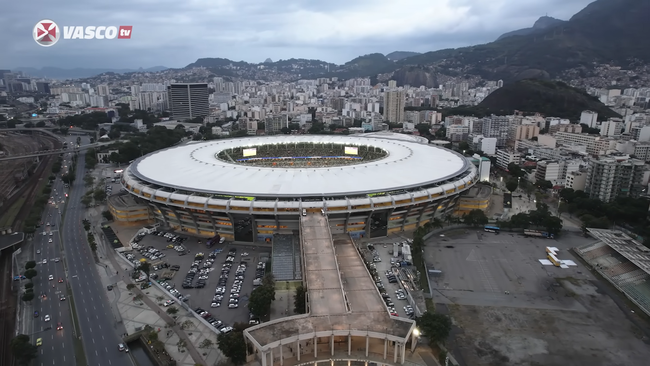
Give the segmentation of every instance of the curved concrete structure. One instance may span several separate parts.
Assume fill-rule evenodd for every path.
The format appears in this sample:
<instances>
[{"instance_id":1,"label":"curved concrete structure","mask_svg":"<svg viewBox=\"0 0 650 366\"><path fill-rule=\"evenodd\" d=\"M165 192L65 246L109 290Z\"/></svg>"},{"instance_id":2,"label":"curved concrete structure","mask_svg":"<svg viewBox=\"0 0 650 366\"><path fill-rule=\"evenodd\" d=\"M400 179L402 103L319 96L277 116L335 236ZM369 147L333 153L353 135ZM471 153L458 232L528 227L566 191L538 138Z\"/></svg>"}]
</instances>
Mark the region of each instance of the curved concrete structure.
<instances>
[{"instance_id":1,"label":"curved concrete structure","mask_svg":"<svg viewBox=\"0 0 650 366\"><path fill-rule=\"evenodd\" d=\"M412 229L446 213L455 204L458 194L468 189L477 181L476 169L468 160L453 151L427 144L415 136L379 133L357 136L311 135L298 136L286 135L219 140L183 145L155 152L137 160L124 171L122 185L133 195L148 202L157 220L166 226L198 235L212 236L216 233L229 239L251 241L269 238L274 234L298 230L299 217L303 210L314 212L324 211L328 216L333 234L350 234L354 236L385 236L393 232Z\"/></svg>"}]
</instances>

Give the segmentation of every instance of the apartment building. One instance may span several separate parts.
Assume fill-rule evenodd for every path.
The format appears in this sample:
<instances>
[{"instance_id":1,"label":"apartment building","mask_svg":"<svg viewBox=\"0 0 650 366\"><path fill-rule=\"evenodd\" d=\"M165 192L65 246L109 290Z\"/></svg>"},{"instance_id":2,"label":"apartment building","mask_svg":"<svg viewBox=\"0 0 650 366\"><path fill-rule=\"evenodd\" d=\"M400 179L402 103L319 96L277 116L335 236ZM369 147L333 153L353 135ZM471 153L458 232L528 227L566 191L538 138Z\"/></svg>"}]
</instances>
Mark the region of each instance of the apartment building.
<instances>
[{"instance_id":1,"label":"apartment building","mask_svg":"<svg viewBox=\"0 0 650 366\"><path fill-rule=\"evenodd\" d=\"M629 159L613 157L602 157L598 159L591 159L589 162L584 191L592 198L599 199L604 202L609 202L618 197L638 197L642 192L645 187L643 183L646 169L645 162L638 159Z\"/></svg>"},{"instance_id":2,"label":"apartment building","mask_svg":"<svg viewBox=\"0 0 650 366\"><path fill-rule=\"evenodd\" d=\"M521 125L516 125L510 126L510 134L509 138L512 143L519 140L529 140L539 135L540 130L539 126L531 124L525 124Z\"/></svg>"},{"instance_id":3,"label":"apartment building","mask_svg":"<svg viewBox=\"0 0 650 366\"><path fill-rule=\"evenodd\" d=\"M481 151L488 155L495 155L496 151L497 138L489 138L481 135L469 134L467 141L471 149L477 151Z\"/></svg>"},{"instance_id":4,"label":"apartment building","mask_svg":"<svg viewBox=\"0 0 650 366\"><path fill-rule=\"evenodd\" d=\"M597 122L598 114L599 113L587 110L581 113L580 124L584 124L591 128L595 128L597 126Z\"/></svg>"},{"instance_id":5,"label":"apartment building","mask_svg":"<svg viewBox=\"0 0 650 366\"><path fill-rule=\"evenodd\" d=\"M507 170L509 164L512 163L520 164L522 156L521 153L515 151L503 149L499 149L496 151L497 167Z\"/></svg>"},{"instance_id":6,"label":"apartment building","mask_svg":"<svg viewBox=\"0 0 650 366\"><path fill-rule=\"evenodd\" d=\"M509 118L506 116L499 116L491 115L493 116L481 119L481 134L486 137L493 137L497 139L497 146L500 147L506 146L509 134L511 124Z\"/></svg>"},{"instance_id":7,"label":"apartment building","mask_svg":"<svg viewBox=\"0 0 650 366\"><path fill-rule=\"evenodd\" d=\"M600 135L603 136L612 137L617 136L621 134L624 126L622 120L618 119L611 119L602 123L600 127Z\"/></svg>"},{"instance_id":8,"label":"apartment building","mask_svg":"<svg viewBox=\"0 0 650 366\"><path fill-rule=\"evenodd\" d=\"M535 181L538 182L545 180L549 181L554 185L560 185L564 183L564 177L563 175L564 167L562 162L546 160L537 162L537 168L535 172Z\"/></svg>"},{"instance_id":9,"label":"apartment building","mask_svg":"<svg viewBox=\"0 0 650 366\"><path fill-rule=\"evenodd\" d=\"M579 171L574 171L567 174L565 182L565 188L570 188L576 191L578 190L582 190L584 191L586 183L587 174L587 170L581 170Z\"/></svg>"},{"instance_id":10,"label":"apartment building","mask_svg":"<svg viewBox=\"0 0 650 366\"><path fill-rule=\"evenodd\" d=\"M404 106L405 108L406 95L405 91L388 91L384 93L384 119L388 122L397 123L401 123L405 122L405 113Z\"/></svg>"},{"instance_id":11,"label":"apartment building","mask_svg":"<svg viewBox=\"0 0 650 366\"><path fill-rule=\"evenodd\" d=\"M457 124L449 125L446 129L446 136L450 141L455 142L463 141L467 140L470 130L468 126Z\"/></svg>"},{"instance_id":12,"label":"apartment building","mask_svg":"<svg viewBox=\"0 0 650 366\"><path fill-rule=\"evenodd\" d=\"M207 117L209 114L209 104L208 83L174 83L167 87L169 107L171 114L174 118L180 121L200 117Z\"/></svg>"},{"instance_id":13,"label":"apartment building","mask_svg":"<svg viewBox=\"0 0 650 366\"><path fill-rule=\"evenodd\" d=\"M596 156L605 155L608 151L616 149L616 140L595 135L570 133L564 132L557 132L555 136L557 143L570 146L577 145L585 146L588 154Z\"/></svg>"}]
</instances>

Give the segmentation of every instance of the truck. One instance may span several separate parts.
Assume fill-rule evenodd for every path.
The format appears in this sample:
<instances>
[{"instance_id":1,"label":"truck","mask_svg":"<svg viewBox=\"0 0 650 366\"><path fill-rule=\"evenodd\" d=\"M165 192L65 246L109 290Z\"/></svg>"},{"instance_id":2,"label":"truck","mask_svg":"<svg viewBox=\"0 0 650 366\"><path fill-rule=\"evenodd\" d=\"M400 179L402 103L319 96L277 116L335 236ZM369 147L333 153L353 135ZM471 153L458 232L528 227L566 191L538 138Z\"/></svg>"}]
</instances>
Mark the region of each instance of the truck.
<instances>
[{"instance_id":1,"label":"truck","mask_svg":"<svg viewBox=\"0 0 650 366\"><path fill-rule=\"evenodd\" d=\"M553 239L554 235L550 233L544 231L532 230L524 230L524 235L528 237L537 237L542 238Z\"/></svg>"}]
</instances>

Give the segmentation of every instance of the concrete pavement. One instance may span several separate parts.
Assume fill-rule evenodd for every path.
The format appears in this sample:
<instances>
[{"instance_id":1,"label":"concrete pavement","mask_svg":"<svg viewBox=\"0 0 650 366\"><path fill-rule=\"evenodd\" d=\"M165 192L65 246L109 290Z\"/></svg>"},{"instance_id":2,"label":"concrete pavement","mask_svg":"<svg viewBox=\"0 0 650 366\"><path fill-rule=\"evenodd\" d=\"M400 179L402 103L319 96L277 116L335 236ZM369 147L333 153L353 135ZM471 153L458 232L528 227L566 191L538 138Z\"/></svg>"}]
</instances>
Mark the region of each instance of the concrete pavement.
<instances>
[{"instance_id":1,"label":"concrete pavement","mask_svg":"<svg viewBox=\"0 0 650 366\"><path fill-rule=\"evenodd\" d=\"M119 351L116 345L122 341L119 335L121 329L110 308L108 299L99 277L92 253L86 239L86 235L81 221L86 217L85 208L80 202L85 190L83 179L85 172L85 156L82 154L77 157L78 162L75 181L70 185L69 202L66 208L62 232L69 278L69 284L72 291L79 326L88 364L95 366L132 365L133 361L130 355Z\"/></svg>"}]
</instances>

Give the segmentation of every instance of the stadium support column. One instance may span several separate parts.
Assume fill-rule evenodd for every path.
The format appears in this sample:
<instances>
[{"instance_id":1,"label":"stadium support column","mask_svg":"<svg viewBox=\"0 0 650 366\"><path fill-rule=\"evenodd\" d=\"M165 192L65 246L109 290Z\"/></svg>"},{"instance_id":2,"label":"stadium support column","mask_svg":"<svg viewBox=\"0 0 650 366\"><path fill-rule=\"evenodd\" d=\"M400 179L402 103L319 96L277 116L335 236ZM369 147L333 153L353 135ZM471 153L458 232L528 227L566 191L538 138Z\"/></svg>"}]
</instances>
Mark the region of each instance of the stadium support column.
<instances>
[{"instance_id":1,"label":"stadium support column","mask_svg":"<svg viewBox=\"0 0 650 366\"><path fill-rule=\"evenodd\" d=\"M422 208L422 209L418 218L417 226L420 227L421 225L422 219L426 210L428 209L431 204L431 203L430 199Z\"/></svg>"},{"instance_id":2,"label":"stadium support column","mask_svg":"<svg viewBox=\"0 0 650 366\"><path fill-rule=\"evenodd\" d=\"M195 227L196 233L197 234L199 234L200 230L199 231L198 223L195 216L191 210L192 209L186 208L184 208L188 211L186 211L192 220L193 223Z\"/></svg>"},{"instance_id":3,"label":"stadium support column","mask_svg":"<svg viewBox=\"0 0 650 366\"><path fill-rule=\"evenodd\" d=\"M170 227L166 216L165 215L164 211L161 208L157 203L153 201L149 201L151 205L157 209L160 213L160 217L162 218L164 226L166 227Z\"/></svg>"},{"instance_id":4,"label":"stadium support column","mask_svg":"<svg viewBox=\"0 0 650 366\"><path fill-rule=\"evenodd\" d=\"M183 224L183 223L177 211L173 206L169 205L168 207L170 211L174 214L177 220L180 227L180 231L182 232L184 231Z\"/></svg>"},{"instance_id":5,"label":"stadium support column","mask_svg":"<svg viewBox=\"0 0 650 366\"><path fill-rule=\"evenodd\" d=\"M267 366L267 353L265 351L261 351L261 356L262 366Z\"/></svg>"}]
</instances>

